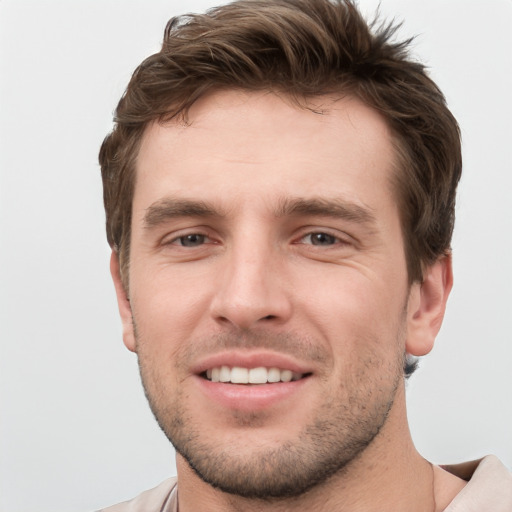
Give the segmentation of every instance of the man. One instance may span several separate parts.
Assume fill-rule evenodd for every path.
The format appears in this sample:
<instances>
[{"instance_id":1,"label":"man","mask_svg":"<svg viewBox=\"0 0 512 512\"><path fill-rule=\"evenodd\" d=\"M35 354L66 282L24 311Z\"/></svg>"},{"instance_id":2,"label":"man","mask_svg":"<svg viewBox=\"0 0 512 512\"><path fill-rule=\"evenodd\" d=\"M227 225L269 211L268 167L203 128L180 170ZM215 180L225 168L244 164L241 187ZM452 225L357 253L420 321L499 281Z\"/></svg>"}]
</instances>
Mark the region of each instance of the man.
<instances>
[{"instance_id":1,"label":"man","mask_svg":"<svg viewBox=\"0 0 512 512\"><path fill-rule=\"evenodd\" d=\"M145 391L158 423L176 449L178 476L131 501L106 510L255 511L319 510L332 511L503 511L512 509L512 477L496 458L445 469L429 464L414 448L407 425L404 377L415 371L411 358L428 354L440 328L452 282L450 243L454 219L455 192L461 170L459 131L441 93L419 64L407 59L407 44L390 42L395 30L388 26L373 34L351 1L303 0L242 0L207 13L169 21L161 52L146 59L136 71L116 110L116 126L100 151L111 260L126 346L137 354Z\"/></svg>"}]
</instances>

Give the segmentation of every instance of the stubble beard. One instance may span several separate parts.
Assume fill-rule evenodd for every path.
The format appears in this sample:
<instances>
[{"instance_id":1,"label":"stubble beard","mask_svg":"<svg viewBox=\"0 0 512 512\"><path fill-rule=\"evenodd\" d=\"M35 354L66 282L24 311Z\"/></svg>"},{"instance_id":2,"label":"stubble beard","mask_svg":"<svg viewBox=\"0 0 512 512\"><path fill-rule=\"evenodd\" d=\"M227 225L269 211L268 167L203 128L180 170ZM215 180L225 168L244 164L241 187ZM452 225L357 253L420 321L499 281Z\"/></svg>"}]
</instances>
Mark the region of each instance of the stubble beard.
<instances>
[{"instance_id":1,"label":"stubble beard","mask_svg":"<svg viewBox=\"0 0 512 512\"><path fill-rule=\"evenodd\" d=\"M269 501L296 497L325 482L335 475L343 473L352 462L356 460L375 439L385 424L393 404L398 387L403 380L403 354L397 350L396 360L383 369L384 363L377 357L368 356L361 362L358 373L340 381L338 392L313 410L311 421L303 427L299 434L276 447L254 448L250 457L237 453L236 447L219 445L217 439L208 439L187 408L187 398L181 389L169 394L162 387L162 380L153 371L154 367L139 346L139 365L144 389L151 408L159 425L176 450L203 481L222 491L245 498ZM264 344L283 347L287 344L301 346L301 343L273 335L270 342L266 336ZM240 346L240 340L227 336L219 344ZM256 346L261 346L263 338L257 337L251 342ZM250 424L252 419L246 415L243 421ZM256 425L259 418L255 415L253 419ZM375 376L384 375L381 381ZM380 342L373 340L374 347ZM219 345L218 339L213 343Z\"/></svg>"}]
</instances>

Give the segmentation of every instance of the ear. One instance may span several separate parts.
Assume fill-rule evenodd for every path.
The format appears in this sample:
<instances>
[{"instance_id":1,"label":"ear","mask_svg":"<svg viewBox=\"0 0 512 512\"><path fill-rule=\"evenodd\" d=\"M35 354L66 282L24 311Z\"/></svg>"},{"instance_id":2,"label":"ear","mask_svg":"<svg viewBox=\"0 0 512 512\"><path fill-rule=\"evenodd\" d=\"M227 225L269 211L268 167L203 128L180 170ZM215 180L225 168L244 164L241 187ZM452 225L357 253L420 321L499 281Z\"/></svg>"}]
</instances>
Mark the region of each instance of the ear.
<instances>
[{"instance_id":1,"label":"ear","mask_svg":"<svg viewBox=\"0 0 512 512\"><path fill-rule=\"evenodd\" d=\"M453 279L451 253L439 258L436 262L427 268L424 273L423 283L414 283L411 288L408 304L408 320L407 329L406 352L415 356L423 356L431 351L436 337L440 329L444 316L447 300L453 284Z\"/></svg>"},{"instance_id":2,"label":"ear","mask_svg":"<svg viewBox=\"0 0 512 512\"><path fill-rule=\"evenodd\" d=\"M121 278L118 254L114 251L112 251L110 262L110 269L115 288L119 311L122 323L123 333L123 341L126 347L132 352L136 352L136 348L135 337L131 305Z\"/></svg>"}]
</instances>

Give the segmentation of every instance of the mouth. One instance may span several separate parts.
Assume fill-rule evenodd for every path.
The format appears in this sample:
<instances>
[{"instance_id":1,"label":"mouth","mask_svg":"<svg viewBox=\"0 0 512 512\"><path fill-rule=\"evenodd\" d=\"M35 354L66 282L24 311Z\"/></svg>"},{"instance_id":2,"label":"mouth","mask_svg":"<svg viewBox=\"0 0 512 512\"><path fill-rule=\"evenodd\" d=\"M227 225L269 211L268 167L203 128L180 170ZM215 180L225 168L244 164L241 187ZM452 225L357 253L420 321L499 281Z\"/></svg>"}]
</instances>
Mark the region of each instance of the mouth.
<instances>
[{"instance_id":1,"label":"mouth","mask_svg":"<svg viewBox=\"0 0 512 512\"><path fill-rule=\"evenodd\" d=\"M249 368L238 366L231 366L223 365L210 368L200 373L200 377L209 381L217 383L255 385L286 383L303 379L312 374L309 373L300 373L284 368L258 366L260 367Z\"/></svg>"},{"instance_id":2,"label":"mouth","mask_svg":"<svg viewBox=\"0 0 512 512\"><path fill-rule=\"evenodd\" d=\"M261 411L269 411L276 407L283 408L287 402L293 408L306 388L313 381L314 367L302 363L287 355L266 351L243 352L239 351L228 351L208 356L191 369L196 378L195 382L199 385L200 396L205 397L207 401L202 403L204 407L214 406L216 411L232 411L254 413Z\"/></svg>"}]
</instances>

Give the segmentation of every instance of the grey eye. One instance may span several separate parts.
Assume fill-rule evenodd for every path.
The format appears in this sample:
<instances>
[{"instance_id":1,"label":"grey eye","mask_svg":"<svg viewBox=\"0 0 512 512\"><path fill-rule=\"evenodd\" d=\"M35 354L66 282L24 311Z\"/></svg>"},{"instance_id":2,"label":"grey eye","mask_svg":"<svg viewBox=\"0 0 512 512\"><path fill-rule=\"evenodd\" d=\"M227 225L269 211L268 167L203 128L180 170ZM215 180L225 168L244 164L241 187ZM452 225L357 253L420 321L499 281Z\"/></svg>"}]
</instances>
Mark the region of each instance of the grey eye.
<instances>
[{"instance_id":1,"label":"grey eye","mask_svg":"<svg viewBox=\"0 0 512 512\"><path fill-rule=\"evenodd\" d=\"M197 234L191 234L189 235L183 236L178 238L178 240L182 246L187 247L195 247L204 244L206 237L205 235Z\"/></svg>"},{"instance_id":2,"label":"grey eye","mask_svg":"<svg viewBox=\"0 0 512 512\"><path fill-rule=\"evenodd\" d=\"M317 233L313 233L307 236L311 239L310 240L312 245L323 246L336 244L337 239L336 237L326 233L322 233L321 232Z\"/></svg>"}]
</instances>

